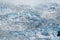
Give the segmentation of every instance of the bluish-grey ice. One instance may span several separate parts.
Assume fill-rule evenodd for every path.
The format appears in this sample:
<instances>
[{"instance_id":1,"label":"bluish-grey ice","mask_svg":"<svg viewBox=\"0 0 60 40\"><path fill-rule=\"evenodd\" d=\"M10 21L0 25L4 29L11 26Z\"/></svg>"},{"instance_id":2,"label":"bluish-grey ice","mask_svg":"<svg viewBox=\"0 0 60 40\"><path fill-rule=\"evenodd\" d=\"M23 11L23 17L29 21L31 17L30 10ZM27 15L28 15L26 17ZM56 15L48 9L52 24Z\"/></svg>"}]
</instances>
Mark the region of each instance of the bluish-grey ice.
<instances>
[{"instance_id":1,"label":"bluish-grey ice","mask_svg":"<svg viewBox=\"0 0 60 40\"><path fill-rule=\"evenodd\" d=\"M31 4L33 5L23 5L25 4L19 5L19 2L17 6L17 2L16 5L12 4L10 4L9 5L8 0L6 4L4 4L5 0L4 2L0 2L0 40L60 40L60 36L58 31L60 31L60 4L58 3L52 3L54 2L46 3L42 3L34 5L32 4L34 3L29 3Z\"/></svg>"}]
</instances>

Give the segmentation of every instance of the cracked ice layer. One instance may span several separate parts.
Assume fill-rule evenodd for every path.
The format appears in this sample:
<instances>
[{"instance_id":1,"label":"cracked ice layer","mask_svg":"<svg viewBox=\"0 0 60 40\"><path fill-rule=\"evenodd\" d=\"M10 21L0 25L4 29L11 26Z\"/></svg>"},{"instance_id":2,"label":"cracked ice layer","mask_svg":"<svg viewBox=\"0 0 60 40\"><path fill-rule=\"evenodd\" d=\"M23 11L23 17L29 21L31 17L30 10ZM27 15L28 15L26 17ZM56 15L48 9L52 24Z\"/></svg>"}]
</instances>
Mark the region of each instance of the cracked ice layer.
<instances>
[{"instance_id":1,"label":"cracked ice layer","mask_svg":"<svg viewBox=\"0 0 60 40\"><path fill-rule=\"evenodd\" d=\"M1 29L0 34L0 39L3 40L18 40L16 39L21 40L44 40L42 39L46 40L50 40L53 39L51 40L55 39L55 37L50 30L49 35L50 36L45 36L41 34L42 33L37 30L36 31L30 30L32 31L2 31Z\"/></svg>"},{"instance_id":2,"label":"cracked ice layer","mask_svg":"<svg viewBox=\"0 0 60 40\"><path fill-rule=\"evenodd\" d=\"M57 37L57 31L60 30L60 19L59 19L59 16L60 16L59 12L60 13L60 5L55 3L51 3L51 4L41 4L33 8L29 6L26 6L26 5L21 5L19 7L15 7L14 8L11 6L11 8L10 7L7 7L7 8L6 7L3 7L1 8L2 11L1 11L1 15L0 15L0 30L4 30L0 32L1 34L0 35L2 36L0 38L1 40L57 40L57 39L60 39ZM2 14L2 13L5 13L5 14ZM6 9L9 9L9 10ZM11 10L9 11L9 10ZM42 6L42 7L41 6ZM11 31L11 32L10 32ZM14 32L15 31L15 32Z\"/></svg>"},{"instance_id":3,"label":"cracked ice layer","mask_svg":"<svg viewBox=\"0 0 60 40\"><path fill-rule=\"evenodd\" d=\"M1 7L0 20L0 25L2 30L16 30L23 31L29 29L33 28L32 29L38 28L41 27L39 28L46 27L48 26L49 28L49 24L52 28L53 25L50 24L57 23L55 24L59 26L59 24L60 24L58 19L60 15L58 15L59 13L58 14L59 10L58 9L60 5L59 5L55 3L54 5L54 3L49 5L47 4L41 4L36 6L35 9L27 5L21 5L16 7L16 5L13 9L13 6L9 7L8 4L6 7L2 6L1 5L2 9ZM1 13L6 13L4 14ZM38 8L39 8L39 9L38 10ZM3 29L3 27L4 27L4 28ZM12 27L13 27L13 28L12 29Z\"/></svg>"}]
</instances>

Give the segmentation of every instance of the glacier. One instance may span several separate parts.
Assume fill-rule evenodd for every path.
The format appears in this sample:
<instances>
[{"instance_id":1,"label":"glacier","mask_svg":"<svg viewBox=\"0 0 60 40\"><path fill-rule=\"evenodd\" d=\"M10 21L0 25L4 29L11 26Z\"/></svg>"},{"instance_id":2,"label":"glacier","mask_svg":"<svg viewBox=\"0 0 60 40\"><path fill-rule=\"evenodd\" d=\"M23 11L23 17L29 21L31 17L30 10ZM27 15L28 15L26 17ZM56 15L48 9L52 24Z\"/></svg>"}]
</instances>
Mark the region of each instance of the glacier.
<instances>
[{"instance_id":1,"label":"glacier","mask_svg":"<svg viewBox=\"0 0 60 40\"><path fill-rule=\"evenodd\" d=\"M37 5L34 7L32 7L28 5L21 5L17 6L13 5L7 5L9 4L5 5L4 5L0 3L0 40L60 40L60 36L58 36L58 31L60 31L60 4L56 3L44 3Z\"/></svg>"}]
</instances>

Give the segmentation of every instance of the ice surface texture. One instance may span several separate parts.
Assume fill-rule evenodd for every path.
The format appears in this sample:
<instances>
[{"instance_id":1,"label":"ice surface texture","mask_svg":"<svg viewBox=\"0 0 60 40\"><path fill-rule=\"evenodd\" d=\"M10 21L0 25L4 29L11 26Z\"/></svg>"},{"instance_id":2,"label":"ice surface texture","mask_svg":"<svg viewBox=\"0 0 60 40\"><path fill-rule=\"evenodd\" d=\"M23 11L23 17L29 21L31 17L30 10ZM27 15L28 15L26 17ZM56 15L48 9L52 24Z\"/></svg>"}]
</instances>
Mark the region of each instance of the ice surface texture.
<instances>
[{"instance_id":1,"label":"ice surface texture","mask_svg":"<svg viewBox=\"0 0 60 40\"><path fill-rule=\"evenodd\" d=\"M60 37L57 36L58 32L59 30L60 32L60 4L54 3L49 3L45 4L41 4L37 5L34 7L33 7L26 5L21 5L17 6L11 5L6 5L0 4L0 40L60 40Z\"/></svg>"}]
</instances>

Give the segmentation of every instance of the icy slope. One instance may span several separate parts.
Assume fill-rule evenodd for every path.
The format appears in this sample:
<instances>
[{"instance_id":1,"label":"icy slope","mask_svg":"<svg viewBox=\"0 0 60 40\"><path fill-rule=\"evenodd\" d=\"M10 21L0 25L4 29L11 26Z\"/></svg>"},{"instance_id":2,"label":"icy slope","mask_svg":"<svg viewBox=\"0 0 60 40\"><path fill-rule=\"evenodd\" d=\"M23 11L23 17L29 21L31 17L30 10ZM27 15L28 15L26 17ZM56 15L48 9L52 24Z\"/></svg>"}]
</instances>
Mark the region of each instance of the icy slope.
<instances>
[{"instance_id":1,"label":"icy slope","mask_svg":"<svg viewBox=\"0 0 60 40\"><path fill-rule=\"evenodd\" d=\"M60 32L60 4L54 3L47 3L49 4L44 3L46 4L41 4L37 5L34 7L33 7L26 5L21 5L17 6L11 5L4 5L0 4L0 39L3 40L59 40L60 37L57 36L58 32L59 30Z\"/></svg>"}]
</instances>

